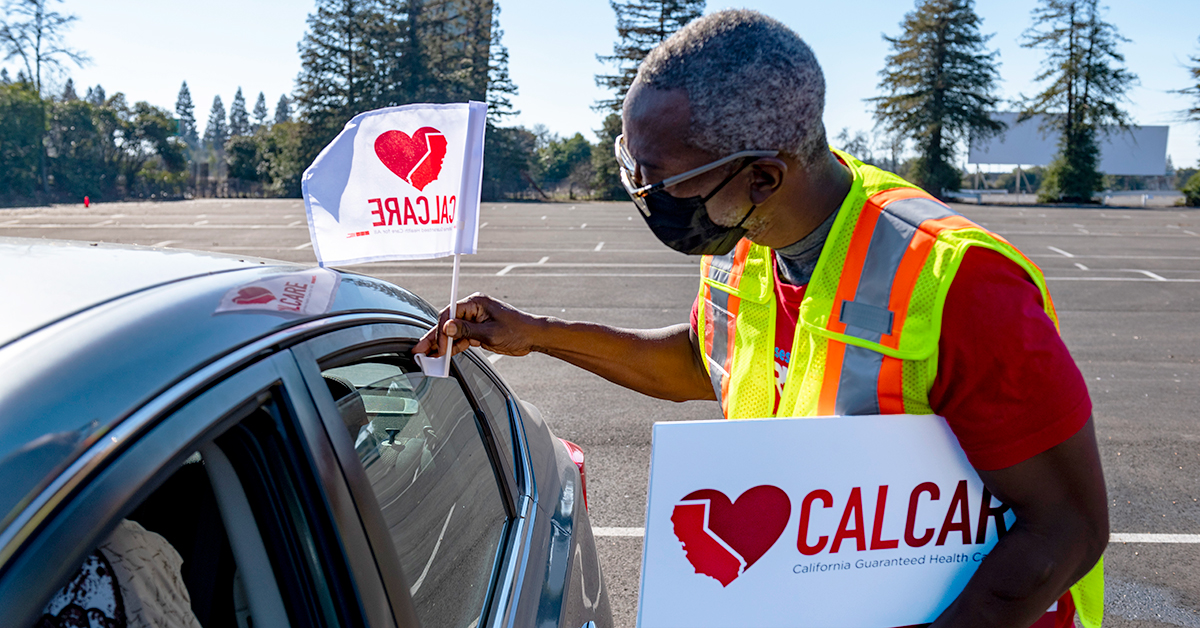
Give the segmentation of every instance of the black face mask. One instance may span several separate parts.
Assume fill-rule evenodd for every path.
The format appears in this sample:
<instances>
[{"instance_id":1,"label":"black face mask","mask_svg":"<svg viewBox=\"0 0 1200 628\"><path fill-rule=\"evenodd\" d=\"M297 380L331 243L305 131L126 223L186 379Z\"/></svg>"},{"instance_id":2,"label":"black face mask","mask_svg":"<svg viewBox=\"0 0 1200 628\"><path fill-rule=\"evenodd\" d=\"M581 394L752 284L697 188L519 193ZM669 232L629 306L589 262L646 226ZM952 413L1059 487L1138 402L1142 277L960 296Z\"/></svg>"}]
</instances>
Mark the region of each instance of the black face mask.
<instances>
[{"instance_id":1,"label":"black face mask","mask_svg":"<svg viewBox=\"0 0 1200 628\"><path fill-rule=\"evenodd\" d=\"M738 224L732 227L718 225L709 218L705 203L714 196L746 166L743 165L719 184L714 190L704 197L697 196L680 198L668 194L665 189L656 190L643 198L649 213L642 212L648 226L659 240L672 249L690 255L724 255L732 251L748 231L741 226L757 207L753 205Z\"/></svg>"}]
</instances>

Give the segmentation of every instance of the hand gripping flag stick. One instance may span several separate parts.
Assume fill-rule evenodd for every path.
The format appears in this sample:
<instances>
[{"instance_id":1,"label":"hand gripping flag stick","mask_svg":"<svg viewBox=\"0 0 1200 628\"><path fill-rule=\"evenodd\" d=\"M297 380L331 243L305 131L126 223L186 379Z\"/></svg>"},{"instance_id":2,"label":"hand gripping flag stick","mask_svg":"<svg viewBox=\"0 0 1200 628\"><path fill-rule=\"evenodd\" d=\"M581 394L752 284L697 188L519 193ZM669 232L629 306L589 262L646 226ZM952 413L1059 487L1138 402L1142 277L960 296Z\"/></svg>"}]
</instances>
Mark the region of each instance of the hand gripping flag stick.
<instances>
[{"instance_id":1,"label":"hand gripping flag stick","mask_svg":"<svg viewBox=\"0 0 1200 628\"><path fill-rule=\"evenodd\" d=\"M415 104L370 111L355 116L305 171L302 184L314 252L321 267L334 264L347 265L378 261L427 259L454 255L449 314L455 316L460 272L460 256L477 252L486 104L471 102L447 104ZM426 376L449 377L452 342L439 333L439 357L415 356Z\"/></svg>"}]
</instances>

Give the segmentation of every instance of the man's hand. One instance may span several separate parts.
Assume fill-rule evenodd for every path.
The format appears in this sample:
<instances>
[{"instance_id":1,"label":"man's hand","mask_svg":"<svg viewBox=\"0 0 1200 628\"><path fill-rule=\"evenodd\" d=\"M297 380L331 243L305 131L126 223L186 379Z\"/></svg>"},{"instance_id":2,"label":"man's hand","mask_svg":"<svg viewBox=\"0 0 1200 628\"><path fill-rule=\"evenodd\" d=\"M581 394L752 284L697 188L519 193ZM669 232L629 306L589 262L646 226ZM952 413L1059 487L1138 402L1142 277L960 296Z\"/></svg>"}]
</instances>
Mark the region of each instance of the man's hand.
<instances>
[{"instance_id":1,"label":"man's hand","mask_svg":"<svg viewBox=\"0 0 1200 628\"><path fill-rule=\"evenodd\" d=\"M1088 572L1099 559L1108 543L1109 531L1106 490L1092 423L1090 419L1077 433L1062 443L1025 461L1004 469L978 472L984 483L996 498L1012 508L1016 518L1014 526L994 547L954 603L931 625L935 628L954 626L1023 628L1031 625L1072 585Z\"/></svg>"},{"instance_id":2,"label":"man's hand","mask_svg":"<svg viewBox=\"0 0 1200 628\"><path fill-rule=\"evenodd\" d=\"M450 319L449 307L443 310L439 318L439 324L430 330L413 348L413 354L425 354L435 357L442 355L443 338L453 342L453 353L464 351L470 346L480 347L495 353L512 356L523 356L534 350L533 343L543 319L518 310L505 303L479 293L457 302L454 318Z\"/></svg>"},{"instance_id":3,"label":"man's hand","mask_svg":"<svg viewBox=\"0 0 1200 628\"><path fill-rule=\"evenodd\" d=\"M445 351L444 344L452 343L453 354L477 346L499 354L518 356L539 352L558 358L592 372L617 384L653 397L677 401L716 398L700 353L694 331L686 324L659 329L641 330L621 329L599 324L564 321L556 318L531 315L484 295L476 294L456 304L454 319L450 318L448 309L441 314L438 326L428 332L413 348L413 354L440 356Z\"/></svg>"}]
</instances>

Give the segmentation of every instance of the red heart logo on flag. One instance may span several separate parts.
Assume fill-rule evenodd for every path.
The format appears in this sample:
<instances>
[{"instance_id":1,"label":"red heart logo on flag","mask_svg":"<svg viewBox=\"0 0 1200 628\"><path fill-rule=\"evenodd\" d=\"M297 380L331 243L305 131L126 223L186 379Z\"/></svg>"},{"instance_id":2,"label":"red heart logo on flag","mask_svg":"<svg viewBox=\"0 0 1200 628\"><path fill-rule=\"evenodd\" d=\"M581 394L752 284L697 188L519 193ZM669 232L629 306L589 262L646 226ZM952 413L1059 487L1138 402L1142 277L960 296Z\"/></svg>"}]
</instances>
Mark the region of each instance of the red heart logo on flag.
<instances>
[{"instance_id":1,"label":"red heart logo on flag","mask_svg":"<svg viewBox=\"0 0 1200 628\"><path fill-rule=\"evenodd\" d=\"M747 490L733 502L722 492L711 489L698 490L687 495L674 509L671 520L674 525L674 533L681 543L688 559L698 573L712 577L727 586L764 555L780 537L790 517L790 500L784 491L772 485L760 485Z\"/></svg>"},{"instance_id":2,"label":"red heart logo on flag","mask_svg":"<svg viewBox=\"0 0 1200 628\"><path fill-rule=\"evenodd\" d=\"M231 300L235 303L240 305L269 303L276 298L272 292L264 288L255 286L250 286L239 290L237 295Z\"/></svg>"},{"instance_id":3,"label":"red heart logo on flag","mask_svg":"<svg viewBox=\"0 0 1200 628\"><path fill-rule=\"evenodd\" d=\"M382 163L392 172L421 191L429 184L436 180L440 174L447 149L448 142L444 134L432 127L422 127L410 136L402 131L390 130L378 136L374 144L375 152Z\"/></svg>"}]
</instances>

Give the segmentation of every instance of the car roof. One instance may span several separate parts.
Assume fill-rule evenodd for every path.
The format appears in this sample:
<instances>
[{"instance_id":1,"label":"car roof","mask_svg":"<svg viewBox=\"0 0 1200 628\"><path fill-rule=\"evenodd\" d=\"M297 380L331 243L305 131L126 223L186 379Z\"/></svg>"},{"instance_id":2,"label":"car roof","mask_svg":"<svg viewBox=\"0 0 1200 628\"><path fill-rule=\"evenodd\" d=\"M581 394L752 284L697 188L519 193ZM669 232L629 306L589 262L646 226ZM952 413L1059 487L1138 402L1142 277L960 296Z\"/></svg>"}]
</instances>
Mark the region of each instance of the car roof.
<instances>
[{"instance_id":1,"label":"car roof","mask_svg":"<svg viewBox=\"0 0 1200 628\"><path fill-rule=\"evenodd\" d=\"M0 531L19 513L19 505L129 415L203 367L252 342L294 327L317 328L316 320L352 313L383 313L392 320L398 315L421 329L436 320L437 311L413 293L375 278L340 271L335 297L327 312L314 316L289 315L263 310L216 312L226 294L247 284L313 268L288 262L187 251L61 241L0 238L0 283L8 302L17 305L0 310L0 478Z\"/></svg>"},{"instance_id":2,"label":"car roof","mask_svg":"<svg viewBox=\"0 0 1200 628\"><path fill-rule=\"evenodd\" d=\"M0 309L0 346L72 314L111 300L155 286L195 276L266 264L266 260L193 251L58 240L0 237L0 283L5 293L5 301L19 306Z\"/></svg>"}]
</instances>

